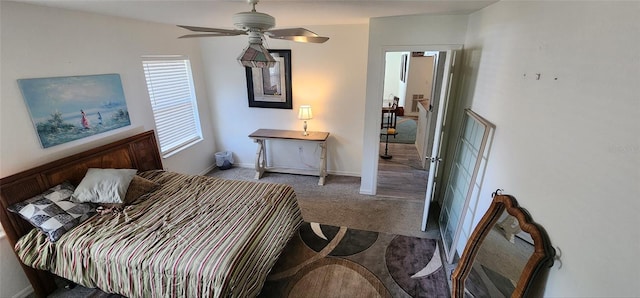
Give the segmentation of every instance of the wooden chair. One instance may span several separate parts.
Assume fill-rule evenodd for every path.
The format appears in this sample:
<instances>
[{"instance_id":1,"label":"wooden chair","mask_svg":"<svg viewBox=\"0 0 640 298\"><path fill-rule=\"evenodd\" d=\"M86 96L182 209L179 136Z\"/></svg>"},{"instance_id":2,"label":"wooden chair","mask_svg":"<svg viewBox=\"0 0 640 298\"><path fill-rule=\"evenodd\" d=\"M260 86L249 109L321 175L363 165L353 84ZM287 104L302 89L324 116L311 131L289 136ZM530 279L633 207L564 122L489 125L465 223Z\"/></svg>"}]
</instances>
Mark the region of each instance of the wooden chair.
<instances>
[{"instance_id":1,"label":"wooden chair","mask_svg":"<svg viewBox=\"0 0 640 298\"><path fill-rule=\"evenodd\" d=\"M397 111L399 102L399 98L398 97L394 97L392 105L388 107L384 107L382 108L381 119L381 128L396 128L397 116ZM390 117L388 118L385 121L385 117Z\"/></svg>"}]
</instances>

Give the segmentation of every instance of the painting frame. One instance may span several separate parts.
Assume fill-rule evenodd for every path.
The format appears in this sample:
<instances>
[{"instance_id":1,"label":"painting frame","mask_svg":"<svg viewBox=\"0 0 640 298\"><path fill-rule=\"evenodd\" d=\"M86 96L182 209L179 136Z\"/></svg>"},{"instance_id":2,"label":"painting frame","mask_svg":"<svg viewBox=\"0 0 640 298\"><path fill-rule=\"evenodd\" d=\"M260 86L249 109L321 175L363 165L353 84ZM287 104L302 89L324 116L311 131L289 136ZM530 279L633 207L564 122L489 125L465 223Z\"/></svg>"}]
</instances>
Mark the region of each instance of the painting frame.
<instances>
[{"instance_id":1,"label":"painting frame","mask_svg":"<svg viewBox=\"0 0 640 298\"><path fill-rule=\"evenodd\" d=\"M407 79L407 71L408 59L408 55L406 54L402 54L401 58L400 75L400 81L404 83L406 83Z\"/></svg>"},{"instance_id":2,"label":"painting frame","mask_svg":"<svg viewBox=\"0 0 640 298\"><path fill-rule=\"evenodd\" d=\"M18 79L17 83L22 95L41 147L45 149L51 147L74 141L131 125L131 122L120 75L114 73L108 74L85 75Z\"/></svg>"},{"instance_id":3,"label":"painting frame","mask_svg":"<svg viewBox=\"0 0 640 298\"><path fill-rule=\"evenodd\" d=\"M245 67L245 71L247 83L248 103L249 107L287 109L292 109L291 60L291 50L273 49L268 49L269 53L278 61L275 67L267 68L255 68Z\"/></svg>"}]
</instances>

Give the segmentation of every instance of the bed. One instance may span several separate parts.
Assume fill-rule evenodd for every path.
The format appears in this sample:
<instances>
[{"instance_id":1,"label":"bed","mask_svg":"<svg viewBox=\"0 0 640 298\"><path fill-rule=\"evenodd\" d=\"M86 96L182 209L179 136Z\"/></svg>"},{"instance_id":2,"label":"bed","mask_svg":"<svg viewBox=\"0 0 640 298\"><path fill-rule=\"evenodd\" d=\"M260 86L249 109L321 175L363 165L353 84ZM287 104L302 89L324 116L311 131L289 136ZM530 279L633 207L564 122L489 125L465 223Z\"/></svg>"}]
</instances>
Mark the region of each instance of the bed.
<instances>
[{"instance_id":1,"label":"bed","mask_svg":"<svg viewBox=\"0 0 640 298\"><path fill-rule=\"evenodd\" d=\"M83 285L130 297L239 297L256 296L260 291L268 273L286 244L302 221L293 189L288 185L229 180L163 171L153 131L149 131L4 178L0 180L0 218L10 243L16 247L16 252L37 296L45 296L56 288L52 273ZM18 215L7 211L7 207L33 197L65 181L77 186L90 168L137 169L139 176L159 185L120 211L95 215L69 231L53 242Z\"/></svg>"}]
</instances>

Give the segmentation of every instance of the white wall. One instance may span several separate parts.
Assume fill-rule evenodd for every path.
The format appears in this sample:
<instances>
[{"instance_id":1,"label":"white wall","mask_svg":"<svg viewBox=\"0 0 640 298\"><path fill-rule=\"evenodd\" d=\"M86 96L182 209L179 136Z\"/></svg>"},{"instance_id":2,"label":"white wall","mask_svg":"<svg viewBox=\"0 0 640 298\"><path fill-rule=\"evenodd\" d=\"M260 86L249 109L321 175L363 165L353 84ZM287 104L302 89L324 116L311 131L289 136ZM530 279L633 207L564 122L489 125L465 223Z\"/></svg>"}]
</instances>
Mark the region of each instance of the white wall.
<instances>
[{"instance_id":1,"label":"white wall","mask_svg":"<svg viewBox=\"0 0 640 298\"><path fill-rule=\"evenodd\" d=\"M412 112L412 109L414 105L413 95L423 95L423 99L429 99L431 96L434 66L434 56L411 57L410 55L409 60L407 90L406 92L407 98L405 106L405 112L408 111ZM415 115L418 111L417 102L416 101Z\"/></svg>"},{"instance_id":2,"label":"white wall","mask_svg":"<svg viewBox=\"0 0 640 298\"><path fill-rule=\"evenodd\" d=\"M640 250L640 201L638 197L640 190L640 80L640 2L605 2L499 2L470 16L465 46L464 106L468 106L497 126L483 186L481 198L489 198L490 192L500 187L513 195L547 231L554 246L560 247L562 268L557 264L550 270L545 297L640 297L640 259L637 255Z\"/></svg>"},{"instance_id":3,"label":"white wall","mask_svg":"<svg viewBox=\"0 0 640 298\"><path fill-rule=\"evenodd\" d=\"M1 85L0 112L0 178L35 166L155 127L148 97L144 75L141 65L141 56L153 54L184 54L191 58L200 114L205 140L185 151L163 160L165 167L179 172L200 173L213 164L213 141L207 96L205 92L198 41L192 40L176 40L183 30L173 26L138 21L11 2L2 1ZM16 81L17 79L77 75L99 74L118 73L121 77L132 124L128 127L53 147L42 149Z\"/></svg>"},{"instance_id":4,"label":"white wall","mask_svg":"<svg viewBox=\"0 0 640 298\"><path fill-rule=\"evenodd\" d=\"M176 171L188 173L201 173L214 164L213 154L215 145L213 140L207 95L205 91L198 42L194 40L176 40L182 31L172 26L142 22L5 1L0 1L1 46L0 51L1 64L0 123L0 177L4 177L50 161L150 129L155 129L150 107L140 56L152 54L185 54L191 58L203 132L205 140L190 148L163 161L165 167ZM36 133L16 82L17 79L28 78L93 74L120 73L132 123L129 127L45 149L41 149ZM23 289L28 282L17 262L8 261L15 258L5 238L0 240L0 267L0 297L11 297Z\"/></svg>"},{"instance_id":5,"label":"white wall","mask_svg":"<svg viewBox=\"0 0 640 298\"><path fill-rule=\"evenodd\" d=\"M361 183L360 192L364 194L375 194L376 189L379 142L380 110L380 97L383 91L384 65L385 51L434 51L450 49L458 47L464 43L467 24L467 15L446 15L442 16L426 15L377 18L370 19L366 88L365 119L365 131L363 139Z\"/></svg>"},{"instance_id":6,"label":"white wall","mask_svg":"<svg viewBox=\"0 0 640 298\"><path fill-rule=\"evenodd\" d=\"M405 98L405 92L400 92L401 89L400 86L401 83L400 78L402 55L404 54L408 54L408 52L387 52L385 60L385 64L384 85L382 101L382 106L387 106L393 103L393 97L395 96L399 98L399 106L404 106Z\"/></svg>"},{"instance_id":7,"label":"white wall","mask_svg":"<svg viewBox=\"0 0 640 298\"><path fill-rule=\"evenodd\" d=\"M201 39L202 49L212 114L214 131L218 151L228 150L233 152L236 165L253 168L257 146L247 135L260 128L302 130L302 121L297 119L298 107L303 104L311 104L314 118L308 121L309 131L325 131L330 133L328 144L328 169L330 173L358 176L360 172L364 116L361 111L365 100L365 86L368 25L340 25L336 26L303 26L321 35L329 36L330 40L322 44L309 44L267 39L267 47L273 49L292 49L292 67L293 109L248 108L245 71L235 59L247 43L247 36ZM270 159L278 166L306 169L317 165L319 149L308 144L302 144L304 153L299 155L297 145L276 143L270 149ZM377 97L377 106L380 107L380 97Z\"/></svg>"},{"instance_id":8,"label":"white wall","mask_svg":"<svg viewBox=\"0 0 640 298\"><path fill-rule=\"evenodd\" d=\"M24 274L20 265L12 250L12 247L5 235L0 230L0 269L1 267L0 276L0 297L15 297L16 295L23 296L33 291L29 282Z\"/></svg>"}]
</instances>

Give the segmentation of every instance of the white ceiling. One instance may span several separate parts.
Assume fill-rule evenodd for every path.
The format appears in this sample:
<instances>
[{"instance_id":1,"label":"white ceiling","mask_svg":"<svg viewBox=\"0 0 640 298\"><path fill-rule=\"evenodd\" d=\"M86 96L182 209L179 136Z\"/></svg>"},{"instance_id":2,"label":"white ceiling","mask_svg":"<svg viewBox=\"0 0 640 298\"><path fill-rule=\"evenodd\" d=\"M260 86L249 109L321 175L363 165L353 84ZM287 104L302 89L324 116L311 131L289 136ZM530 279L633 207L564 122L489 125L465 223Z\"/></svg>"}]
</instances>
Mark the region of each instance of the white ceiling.
<instances>
[{"instance_id":1,"label":"white ceiling","mask_svg":"<svg viewBox=\"0 0 640 298\"><path fill-rule=\"evenodd\" d=\"M277 27L292 27L308 25L361 24L368 23L368 19L374 17L425 14L466 14L476 11L498 1L496 0L445 0L441 1L423 0L414 0L410 1L398 0L387 1L365 0L346 1L342 0L262 0L256 7L257 11L267 13L275 17ZM53 7L65 8L107 15L118 16L161 23L213 27L232 28L231 16L236 12L249 11L251 6L245 0L89 0L18 0L18 1Z\"/></svg>"}]
</instances>

